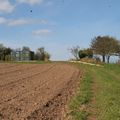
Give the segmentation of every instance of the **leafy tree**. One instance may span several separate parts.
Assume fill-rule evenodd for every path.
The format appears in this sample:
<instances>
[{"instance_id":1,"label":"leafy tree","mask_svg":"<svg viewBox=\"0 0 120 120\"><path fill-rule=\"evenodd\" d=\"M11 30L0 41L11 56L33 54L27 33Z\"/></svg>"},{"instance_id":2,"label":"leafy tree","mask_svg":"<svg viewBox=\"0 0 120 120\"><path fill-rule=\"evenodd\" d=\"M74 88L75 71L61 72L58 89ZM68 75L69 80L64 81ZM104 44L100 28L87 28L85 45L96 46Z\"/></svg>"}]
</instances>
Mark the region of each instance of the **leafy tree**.
<instances>
[{"instance_id":1,"label":"leafy tree","mask_svg":"<svg viewBox=\"0 0 120 120\"><path fill-rule=\"evenodd\" d=\"M42 48L38 48L36 52L36 58L37 60L41 60L44 61L48 59L49 61L50 57L50 54L47 52L46 52L44 47L40 47Z\"/></svg>"},{"instance_id":2,"label":"leafy tree","mask_svg":"<svg viewBox=\"0 0 120 120\"><path fill-rule=\"evenodd\" d=\"M0 60L5 60L3 61L7 60L10 60L11 48L7 48L2 44L0 44Z\"/></svg>"},{"instance_id":3,"label":"leafy tree","mask_svg":"<svg viewBox=\"0 0 120 120\"><path fill-rule=\"evenodd\" d=\"M90 48L89 48L85 50L88 57L89 58L93 58L93 50Z\"/></svg>"},{"instance_id":4,"label":"leafy tree","mask_svg":"<svg viewBox=\"0 0 120 120\"><path fill-rule=\"evenodd\" d=\"M11 53L12 49L8 47L9 48L5 48L4 51L4 60L7 61L11 60Z\"/></svg>"},{"instance_id":5,"label":"leafy tree","mask_svg":"<svg viewBox=\"0 0 120 120\"><path fill-rule=\"evenodd\" d=\"M79 55L80 47L79 46L75 46L75 47L69 49L72 55L74 56L76 60L79 60Z\"/></svg>"},{"instance_id":6,"label":"leafy tree","mask_svg":"<svg viewBox=\"0 0 120 120\"><path fill-rule=\"evenodd\" d=\"M84 49L79 51L79 58L86 58L84 57L92 58L93 56L93 52L89 47L88 49Z\"/></svg>"},{"instance_id":7,"label":"leafy tree","mask_svg":"<svg viewBox=\"0 0 120 120\"><path fill-rule=\"evenodd\" d=\"M117 54L118 48L118 43L120 42L113 37L105 36L99 36L97 37L96 37L92 40L91 45L91 47L95 54L98 54L102 56L103 60L104 63L105 61L105 57L106 57L108 64L109 62L109 60L111 55L115 55L116 52Z\"/></svg>"},{"instance_id":8,"label":"leafy tree","mask_svg":"<svg viewBox=\"0 0 120 120\"><path fill-rule=\"evenodd\" d=\"M3 44L0 44L0 60L3 60L4 54L4 50L5 48Z\"/></svg>"},{"instance_id":9,"label":"leafy tree","mask_svg":"<svg viewBox=\"0 0 120 120\"><path fill-rule=\"evenodd\" d=\"M85 51L84 50L80 50L79 52L79 56L80 60L81 58L85 58L87 55Z\"/></svg>"},{"instance_id":10,"label":"leafy tree","mask_svg":"<svg viewBox=\"0 0 120 120\"><path fill-rule=\"evenodd\" d=\"M39 60L44 60L44 51L45 53L44 47L40 47L42 48L38 48L36 52L36 59Z\"/></svg>"}]
</instances>

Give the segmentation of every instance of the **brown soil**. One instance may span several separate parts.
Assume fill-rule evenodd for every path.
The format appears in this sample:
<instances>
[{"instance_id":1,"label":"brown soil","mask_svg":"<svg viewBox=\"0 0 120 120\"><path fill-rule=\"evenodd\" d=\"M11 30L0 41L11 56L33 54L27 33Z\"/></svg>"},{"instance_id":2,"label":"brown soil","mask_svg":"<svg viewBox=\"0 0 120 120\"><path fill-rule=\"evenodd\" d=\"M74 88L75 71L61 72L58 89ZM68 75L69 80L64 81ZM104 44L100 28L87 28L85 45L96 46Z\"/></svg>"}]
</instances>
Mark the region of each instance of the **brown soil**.
<instances>
[{"instance_id":1,"label":"brown soil","mask_svg":"<svg viewBox=\"0 0 120 120\"><path fill-rule=\"evenodd\" d=\"M64 64L59 64L53 63L55 64L0 64L0 120L28 120L26 119L33 120L64 120L65 116L65 105L69 98L72 94L78 79L80 74L78 69L70 65Z\"/></svg>"}]
</instances>

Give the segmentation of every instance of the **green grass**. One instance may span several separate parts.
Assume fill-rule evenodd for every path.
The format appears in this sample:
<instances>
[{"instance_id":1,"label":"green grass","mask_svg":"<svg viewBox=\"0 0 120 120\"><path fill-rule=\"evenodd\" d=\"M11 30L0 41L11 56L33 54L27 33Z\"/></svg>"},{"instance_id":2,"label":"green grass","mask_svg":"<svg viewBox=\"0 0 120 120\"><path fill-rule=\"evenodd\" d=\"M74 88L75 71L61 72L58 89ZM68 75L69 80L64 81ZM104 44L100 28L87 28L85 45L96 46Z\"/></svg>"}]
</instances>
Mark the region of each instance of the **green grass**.
<instances>
[{"instance_id":1,"label":"green grass","mask_svg":"<svg viewBox=\"0 0 120 120\"><path fill-rule=\"evenodd\" d=\"M120 120L120 66L111 64L112 65L104 65L104 67L99 67L86 65L80 64L74 64L79 68L84 71L83 79L80 82L80 84L76 94L72 99L69 104L69 106L73 120L86 120L87 116L93 114L95 114L96 120ZM87 107L85 108L88 109L90 108L87 106L91 106L93 110L94 108L95 113L91 113L87 112L88 110L80 109L81 105L82 107L83 105ZM96 89L93 95L92 87L94 84L95 82ZM95 100L95 102L94 105L91 101L91 100L94 94Z\"/></svg>"},{"instance_id":2,"label":"green grass","mask_svg":"<svg viewBox=\"0 0 120 120\"><path fill-rule=\"evenodd\" d=\"M86 106L89 102L92 96L91 88L92 84L92 77L90 73L91 72L85 71L84 75L81 81L80 82L79 89L78 87L77 92L76 94L71 100L69 104L69 107L71 111L70 115L71 114L73 119L78 120L85 120L87 118L88 114L86 111ZM81 67L82 69L82 66Z\"/></svg>"}]
</instances>

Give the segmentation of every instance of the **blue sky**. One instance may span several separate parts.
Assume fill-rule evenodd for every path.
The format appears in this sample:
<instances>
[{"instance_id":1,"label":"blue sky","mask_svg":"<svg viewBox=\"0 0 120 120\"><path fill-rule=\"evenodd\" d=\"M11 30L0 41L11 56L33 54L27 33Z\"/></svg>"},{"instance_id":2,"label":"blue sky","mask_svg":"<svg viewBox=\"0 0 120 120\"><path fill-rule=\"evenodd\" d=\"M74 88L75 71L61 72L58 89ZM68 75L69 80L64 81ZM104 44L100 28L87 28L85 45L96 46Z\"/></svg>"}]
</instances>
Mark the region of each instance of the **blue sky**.
<instances>
[{"instance_id":1,"label":"blue sky","mask_svg":"<svg viewBox=\"0 0 120 120\"><path fill-rule=\"evenodd\" d=\"M78 45L82 48L90 47L89 46L92 38L99 35L109 35L120 39L120 4L120 0L0 0L0 43L2 43L6 46L13 47L11 48L16 48L24 46L29 46L32 50L36 50L39 46L40 47L44 46L47 51L51 54L51 60L66 60L72 57L68 50L70 48L74 46Z\"/></svg>"}]
</instances>

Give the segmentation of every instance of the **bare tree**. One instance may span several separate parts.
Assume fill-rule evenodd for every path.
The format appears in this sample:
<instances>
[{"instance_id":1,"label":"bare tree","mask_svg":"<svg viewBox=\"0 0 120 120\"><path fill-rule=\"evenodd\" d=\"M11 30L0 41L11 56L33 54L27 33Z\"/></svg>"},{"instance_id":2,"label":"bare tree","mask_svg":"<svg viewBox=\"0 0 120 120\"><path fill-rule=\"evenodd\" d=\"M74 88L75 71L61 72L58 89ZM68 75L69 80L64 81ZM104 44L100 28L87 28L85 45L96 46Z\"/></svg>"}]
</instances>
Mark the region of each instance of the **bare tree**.
<instances>
[{"instance_id":1,"label":"bare tree","mask_svg":"<svg viewBox=\"0 0 120 120\"><path fill-rule=\"evenodd\" d=\"M69 49L72 55L74 56L76 60L79 60L79 55L80 47L79 46L75 46L75 47Z\"/></svg>"}]
</instances>

